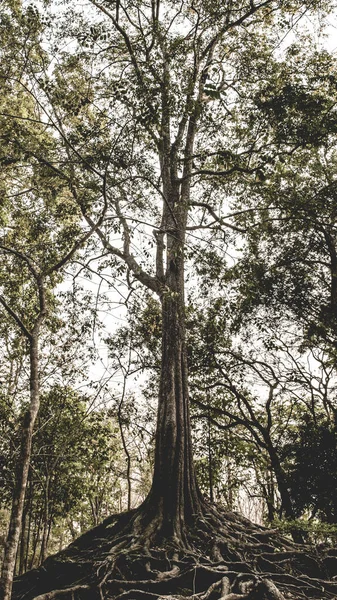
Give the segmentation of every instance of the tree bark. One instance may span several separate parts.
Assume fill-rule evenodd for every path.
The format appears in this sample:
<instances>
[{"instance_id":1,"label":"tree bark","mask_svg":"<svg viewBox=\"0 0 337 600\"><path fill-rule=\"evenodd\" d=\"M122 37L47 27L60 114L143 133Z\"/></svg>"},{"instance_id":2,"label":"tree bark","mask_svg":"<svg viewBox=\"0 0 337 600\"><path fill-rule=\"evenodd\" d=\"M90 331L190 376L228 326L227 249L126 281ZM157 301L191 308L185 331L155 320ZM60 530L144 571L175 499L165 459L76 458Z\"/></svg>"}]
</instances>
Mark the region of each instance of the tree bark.
<instances>
[{"instance_id":1,"label":"tree bark","mask_svg":"<svg viewBox=\"0 0 337 600\"><path fill-rule=\"evenodd\" d=\"M32 483L30 480L29 493L28 506L27 510L28 516L28 520L26 540L25 552L24 573L28 568L28 564L29 552L31 540L32 515L33 509L32 511L33 499Z\"/></svg>"},{"instance_id":2,"label":"tree bark","mask_svg":"<svg viewBox=\"0 0 337 600\"><path fill-rule=\"evenodd\" d=\"M46 558L47 554L48 537L48 533L50 528L50 514L49 507L50 501L49 494L50 496L49 489L49 475L47 475L45 485L44 496L43 519L42 537L39 563L42 564Z\"/></svg>"},{"instance_id":3,"label":"tree bark","mask_svg":"<svg viewBox=\"0 0 337 600\"><path fill-rule=\"evenodd\" d=\"M154 471L152 487L146 503L156 507L158 521L157 532L161 537L174 539L178 544L186 543L186 524L190 523L194 516L201 512L203 501L197 485L192 454L191 429L190 423L187 358L185 337L184 268L182 229L178 228L175 234L167 238L167 257L166 286L162 296L162 362L158 406Z\"/></svg>"},{"instance_id":4,"label":"tree bark","mask_svg":"<svg viewBox=\"0 0 337 600\"><path fill-rule=\"evenodd\" d=\"M31 336L30 343L30 404L24 418L20 455L16 475L16 482L13 497L11 515L2 568L0 587L0 600L10 600L17 552L20 538L24 505L30 462L32 443L32 436L36 417L38 413L40 400L39 395L39 369L38 346L38 334L36 333Z\"/></svg>"},{"instance_id":5,"label":"tree bark","mask_svg":"<svg viewBox=\"0 0 337 600\"><path fill-rule=\"evenodd\" d=\"M208 403L208 441L207 439L208 447L208 464L209 486L209 497L212 504L214 501L213 478L213 465L212 454L211 423L210 414L209 401Z\"/></svg>"},{"instance_id":6,"label":"tree bark","mask_svg":"<svg viewBox=\"0 0 337 600\"><path fill-rule=\"evenodd\" d=\"M161 285L162 327L161 370L158 404L154 470L151 490L145 502L150 515L155 506L155 516L152 520L152 526L159 538L170 538L179 546L188 547L187 525L193 522L194 518L203 512L205 502L198 488L193 460L189 400L188 369L186 345L185 304L184 284L185 278L185 261L184 257L188 211L190 207L190 193L193 149L197 126L201 111L200 98L195 104L193 112L185 122L181 131L187 133L172 144L171 139L170 114L170 78L167 58L164 51L165 65L163 74L161 139L160 160L164 200L162 218L162 232L166 234L166 270L163 263L164 250L163 237L157 240L157 278ZM184 162L181 179L178 174L179 153L184 136L183 150Z\"/></svg>"},{"instance_id":7,"label":"tree bark","mask_svg":"<svg viewBox=\"0 0 337 600\"><path fill-rule=\"evenodd\" d=\"M17 556L17 560L16 573L21 576L25 571L25 556L27 545L27 516L28 510L27 505L23 511L22 525L21 530L21 536L19 552Z\"/></svg>"},{"instance_id":8,"label":"tree bark","mask_svg":"<svg viewBox=\"0 0 337 600\"><path fill-rule=\"evenodd\" d=\"M276 451L268 436L265 440L271 463L272 468L275 474L277 485L281 498L281 517L283 511L286 518L293 520L295 519L295 515L290 494L287 486L285 473L283 469ZM292 531L292 537L296 543L304 543L303 537L300 532Z\"/></svg>"}]
</instances>

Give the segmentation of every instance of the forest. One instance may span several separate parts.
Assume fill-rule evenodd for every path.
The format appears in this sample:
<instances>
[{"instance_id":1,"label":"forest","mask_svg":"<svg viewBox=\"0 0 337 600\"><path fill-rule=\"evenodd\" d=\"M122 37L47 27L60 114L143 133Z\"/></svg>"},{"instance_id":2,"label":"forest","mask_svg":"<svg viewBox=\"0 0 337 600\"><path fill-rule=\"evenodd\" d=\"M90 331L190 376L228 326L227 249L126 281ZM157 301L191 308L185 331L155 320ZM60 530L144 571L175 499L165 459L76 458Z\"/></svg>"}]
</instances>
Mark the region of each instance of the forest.
<instances>
[{"instance_id":1,"label":"forest","mask_svg":"<svg viewBox=\"0 0 337 600\"><path fill-rule=\"evenodd\" d=\"M337 118L336 1L330 0L0 0L0 600L337 600Z\"/></svg>"}]
</instances>

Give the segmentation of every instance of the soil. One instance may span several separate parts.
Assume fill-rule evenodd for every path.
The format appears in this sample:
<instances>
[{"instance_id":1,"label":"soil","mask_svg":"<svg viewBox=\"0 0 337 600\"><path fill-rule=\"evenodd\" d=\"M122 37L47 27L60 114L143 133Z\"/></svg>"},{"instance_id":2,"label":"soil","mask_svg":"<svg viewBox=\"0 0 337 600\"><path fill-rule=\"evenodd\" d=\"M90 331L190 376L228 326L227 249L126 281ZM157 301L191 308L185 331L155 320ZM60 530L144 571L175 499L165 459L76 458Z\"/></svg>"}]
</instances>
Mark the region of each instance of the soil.
<instances>
[{"instance_id":1,"label":"soil","mask_svg":"<svg viewBox=\"0 0 337 600\"><path fill-rule=\"evenodd\" d=\"M41 567L16 578L13 590L13 600L174 600L300 600L310 598L321 600L337 600L337 550L327 547L315 548L309 545L300 545L282 536L276 531L259 526L237 514L224 511L220 508L210 508L210 512L196 518L188 533L188 547L179 545L177 541L163 540L155 545L145 531L141 536L139 531L140 509L109 517L100 525L83 535L61 552L46 559Z\"/></svg>"}]
</instances>

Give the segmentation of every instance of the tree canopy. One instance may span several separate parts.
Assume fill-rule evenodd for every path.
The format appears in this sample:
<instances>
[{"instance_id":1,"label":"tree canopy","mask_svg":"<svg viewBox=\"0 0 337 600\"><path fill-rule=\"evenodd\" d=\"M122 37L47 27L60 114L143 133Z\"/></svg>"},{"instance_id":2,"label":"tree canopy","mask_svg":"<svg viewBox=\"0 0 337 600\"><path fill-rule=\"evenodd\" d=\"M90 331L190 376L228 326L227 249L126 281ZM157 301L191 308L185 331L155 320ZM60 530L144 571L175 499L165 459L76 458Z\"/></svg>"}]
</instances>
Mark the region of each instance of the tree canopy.
<instances>
[{"instance_id":1,"label":"tree canopy","mask_svg":"<svg viewBox=\"0 0 337 600\"><path fill-rule=\"evenodd\" d=\"M135 598L185 589L184 561L189 553L207 580L206 588L190 583L191 567L186 570L188 594L233 599L307 597L307 577L315 570L314 594L335 595L333 556L327 548L320 564L307 546L303 557L297 544L308 542L310 534L296 522L321 520L332 526L323 540L332 544L336 517L334 491L337 264L335 191L336 165L336 58L322 38L326 20L334 17L335 4L324 0L156 1L87 0L83 3L5 0L0 20L0 125L0 203L0 291L3 389L0 396L0 462L6 539L0 588L2 600L10 600L14 573L20 575L12 597L45 600L63 595ZM284 518L294 540L276 537L262 526ZM252 504L259 517L257 526L214 503L231 511ZM46 559L49 547L60 549L91 525L95 527L55 558ZM279 550L287 564L279 571L270 555ZM36 579L23 571L43 563ZM113 325L112 316L115 307L122 326ZM118 517L108 513L128 509ZM136 592L128 585L137 580Z\"/></svg>"}]
</instances>

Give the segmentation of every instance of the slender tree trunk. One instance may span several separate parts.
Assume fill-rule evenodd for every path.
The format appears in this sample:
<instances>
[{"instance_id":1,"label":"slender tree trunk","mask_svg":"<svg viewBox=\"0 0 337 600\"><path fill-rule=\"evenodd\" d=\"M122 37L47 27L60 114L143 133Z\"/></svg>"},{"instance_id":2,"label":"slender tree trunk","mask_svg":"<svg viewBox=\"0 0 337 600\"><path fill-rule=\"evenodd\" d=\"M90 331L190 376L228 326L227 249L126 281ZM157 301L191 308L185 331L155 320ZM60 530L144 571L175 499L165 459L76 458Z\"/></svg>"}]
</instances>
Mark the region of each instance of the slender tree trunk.
<instances>
[{"instance_id":1,"label":"slender tree trunk","mask_svg":"<svg viewBox=\"0 0 337 600\"><path fill-rule=\"evenodd\" d=\"M127 492L127 511L131 510L131 496L132 492L131 473L131 458L130 453L128 449L125 437L124 432L122 421L122 411L123 403L125 398L126 384L126 374L124 377L123 390L120 402L118 408L118 421L122 443L126 458L126 470Z\"/></svg>"},{"instance_id":2,"label":"slender tree trunk","mask_svg":"<svg viewBox=\"0 0 337 600\"><path fill-rule=\"evenodd\" d=\"M47 475L44 493L44 502L43 521L42 538L41 543L40 558L39 563L42 564L46 558L47 552L48 535L49 525L49 476Z\"/></svg>"},{"instance_id":3,"label":"slender tree trunk","mask_svg":"<svg viewBox=\"0 0 337 600\"><path fill-rule=\"evenodd\" d=\"M268 469L267 474L267 480L265 498L267 506L268 514L268 520L271 524L275 517L276 512L275 505L275 494L273 476L273 469Z\"/></svg>"},{"instance_id":4,"label":"slender tree trunk","mask_svg":"<svg viewBox=\"0 0 337 600\"><path fill-rule=\"evenodd\" d=\"M28 517L28 522L26 540L25 555L24 572L27 571L28 567L28 562L30 545L31 537L32 513L33 512L32 508L33 504L33 490L32 482L30 479L29 492Z\"/></svg>"},{"instance_id":5,"label":"slender tree trunk","mask_svg":"<svg viewBox=\"0 0 337 600\"><path fill-rule=\"evenodd\" d=\"M65 523L62 523L60 534L58 550L59 552L63 549L64 543L64 537L65 527L66 527Z\"/></svg>"},{"instance_id":6,"label":"slender tree trunk","mask_svg":"<svg viewBox=\"0 0 337 600\"><path fill-rule=\"evenodd\" d=\"M89 501L91 509L92 517L93 521L93 525L94 527L98 525L98 518L97 509L96 496L93 500L89 494Z\"/></svg>"},{"instance_id":7,"label":"slender tree trunk","mask_svg":"<svg viewBox=\"0 0 337 600\"><path fill-rule=\"evenodd\" d=\"M229 510L233 510L234 506L234 502L233 483L233 474L231 465L231 461L229 455L227 453L226 467L227 475L227 479L228 501L228 506Z\"/></svg>"},{"instance_id":8,"label":"slender tree trunk","mask_svg":"<svg viewBox=\"0 0 337 600\"><path fill-rule=\"evenodd\" d=\"M72 538L72 541L74 541L77 539L78 535L74 527L74 524L72 518L70 518L67 520L67 524Z\"/></svg>"},{"instance_id":9,"label":"slender tree trunk","mask_svg":"<svg viewBox=\"0 0 337 600\"><path fill-rule=\"evenodd\" d=\"M40 535L42 520L42 510L40 510L39 514L38 519L34 518L34 526L33 539L32 552L30 560L30 564L29 569L31 569L34 567L34 563L37 551Z\"/></svg>"},{"instance_id":10,"label":"slender tree trunk","mask_svg":"<svg viewBox=\"0 0 337 600\"><path fill-rule=\"evenodd\" d=\"M23 512L22 525L20 544L20 548L18 558L18 566L16 570L17 574L22 575L25 571L25 554L27 542L27 519L28 507L26 506Z\"/></svg>"},{"instance_id":11,"label":"slender tree trunk","mask_svg":"<svg viewBox=\"0 0 337 600\"><path fill-rule=\"evenodd\" d=\"M210 500L213 504L214 500L213 481L213 471L212 450L211 429L210 408L208 403L208 460L209 482L209 494Z\"/></svg>"},{"instance_id":12,"label":"slender tree trunk","mask_svg":"<svg viewBox=\"0 0 337 600\"><path fill-rule=\"evenodd\" d=\"M287 487L286 478L285 474L278 456L276 451L269 438L266 442L271 462L271 465L275 474L277 485L281 498L281 517L283 512L286 518L293 520L295 519L295 514L293 509L291 497ZM300 532L292 531L292 537L296 543L304 543L303 537Z\"/></svg>"},{"instance_id":13,"label":"slender tree trunk","mask_svg":"<svg viewBox=\"0 0 337 600\"><path fill-rule=\"evenodd\" d=\"M53 521L53 512L51 509L49 512L49 519L47 532L46 541L46 548L45 546L46 556L48 552L48 550L50 537L52 529Z\"/></svg>"},{"instance_id":14,"label":"slender tree trunk","mask_svg":"<svg viewBox=\"0 0 337 600\"><path fill-rule=\"evenodd\" d=\"M31 454L33 429L39 408L39 371L38 348L38 335L36 334L31 336L30 345L30 405L25 415L24 419L19 462L16 474L16 483L13 497L11 514L8 534L5 549L1 576L0 595L1 600L10 600L16 559L20 537L25 498Z\"/></svg>"}]
</instances>

